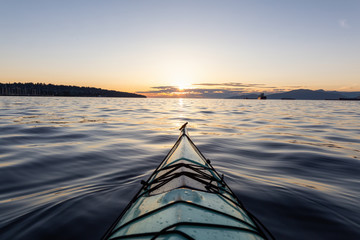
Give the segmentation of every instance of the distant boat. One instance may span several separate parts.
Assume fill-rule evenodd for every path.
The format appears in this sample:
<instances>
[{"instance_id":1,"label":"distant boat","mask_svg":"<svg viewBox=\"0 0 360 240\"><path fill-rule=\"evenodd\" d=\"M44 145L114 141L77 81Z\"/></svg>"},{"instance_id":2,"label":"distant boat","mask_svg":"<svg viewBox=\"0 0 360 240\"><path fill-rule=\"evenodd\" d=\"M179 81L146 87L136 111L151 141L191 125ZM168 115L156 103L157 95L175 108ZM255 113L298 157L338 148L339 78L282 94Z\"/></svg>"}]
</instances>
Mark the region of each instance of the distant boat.
<instances>
[{"instance_id":1,"label":"distant boat","mask_svg":"<svg viewBox=\"0 0 360 240\"><path fill-rule=\"evenodd\" d=\"M268 98L263 94L265 93L261 93L258 97L257 99L262 100L264 100Z\"/></svg>"}]
</instances>

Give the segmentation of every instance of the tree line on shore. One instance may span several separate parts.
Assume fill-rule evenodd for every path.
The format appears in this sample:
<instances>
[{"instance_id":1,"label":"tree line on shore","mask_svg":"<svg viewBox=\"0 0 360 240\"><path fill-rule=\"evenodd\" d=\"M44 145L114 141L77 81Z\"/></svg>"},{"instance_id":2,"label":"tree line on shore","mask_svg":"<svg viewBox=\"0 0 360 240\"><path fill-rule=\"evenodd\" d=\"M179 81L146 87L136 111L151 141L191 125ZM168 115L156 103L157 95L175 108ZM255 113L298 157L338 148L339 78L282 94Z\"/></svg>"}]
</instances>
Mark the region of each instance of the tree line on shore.
<instances>
[{"instance_id":1,"label":"tree line on shore","mask_svg":"<svg viewBox=\"0 0 360 240\"><path fill-rule=\"evenodd\" d=\"M0 95L7 96L70 96L93 97L134 97L145 98L145 96L143 95L125 92L116 91L112 90L106 90L98 88L88 87L83 87L63 85L58 85L39 83L8 83L4 84L0 83Z\"/></svg>"}]
</instances>

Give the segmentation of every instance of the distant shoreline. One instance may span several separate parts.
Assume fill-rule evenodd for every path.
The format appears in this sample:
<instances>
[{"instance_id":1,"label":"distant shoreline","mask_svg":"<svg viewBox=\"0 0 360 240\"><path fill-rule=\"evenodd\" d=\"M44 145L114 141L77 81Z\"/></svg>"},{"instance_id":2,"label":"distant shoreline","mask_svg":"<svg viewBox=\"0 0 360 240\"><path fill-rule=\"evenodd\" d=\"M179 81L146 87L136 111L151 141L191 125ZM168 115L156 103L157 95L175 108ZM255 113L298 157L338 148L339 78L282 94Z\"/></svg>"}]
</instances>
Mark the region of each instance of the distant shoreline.
<instances>
[{"instance_id":1,"label":"distant shoreline","mask_svg":"<svg viewBox=\"0 0 360 240\"><path fill-rule=\"evenodd\" d=\"M57 95L59 96L47 95L0 95L0 97L54 97L67 98L65 97L74 98L127 98L131 99L138 98L145 99L143 98L152 99L192 99L207 100L205 99L212 100L221 100L219 99L228 100L243 100L256 101L260 101L260 100L251 98L245 99L246 98L242 99L241 98L237 99L221 98L193 98L189 97L185 98L163 97L129 97L99 96L63 96ZM264 101L317 101L352 101L350 102L356 101L360 101L360 99L268 99Z\"/></svg>"},{"instance_id":2,"label":"distant shoreline","mask_svg":"<svg viewBox=\"0 0 360 240\"><path fill-rule=\"evenodd\" d=\"M10 83L4 84L0 83L0 96L23 96L62 97L108 97L123 98L121 97L130 98L146 98L146 96L138 94L133 93L123 92L112 90L106 90L98 88L88 87L83 87L62 85L58 85L37 83Z\"/></svg>"},{"instance_id":3,"label":"distant shoreline","mask_svg":"<svg viewBox=\"0 0 360 240\"><path fill-rule=\"evenodd\" d=\"M147 96L135 93L123 92L112 90L107 90L99 88L89 87L83 87L63 85L58 85L38 83L0 83L0 96L37 97L88 97L95 98L93 97L114 98L147 98ZM176 97L174 95L168 96L151 96L148 98L170 98L179 99L183 98L200 99L235 99L258 100L261 95L260 100L329 100L342 101L360 101L360 92L344 92L319 90L299 89L280 93L272 93L266 96L263 92L260 94L256 93L240 95L227 97L222 95L204 96L194 96L194 94L187 95L187 94Z\"/></svg>"},{"instance_id":4,"label":"distant shoreline","mask_svg":"<svg viewBox=\"0 0 360 240\"><path fill-rule=\"evenodd\" d=\"M1 95L0 93L0 97L59 97L63 98L67 97L72 98L143 98L141 99L146 98L148 97L125 97L107 96L76 96L72 96L52 95Z\"/></svg>"}]
</instances>

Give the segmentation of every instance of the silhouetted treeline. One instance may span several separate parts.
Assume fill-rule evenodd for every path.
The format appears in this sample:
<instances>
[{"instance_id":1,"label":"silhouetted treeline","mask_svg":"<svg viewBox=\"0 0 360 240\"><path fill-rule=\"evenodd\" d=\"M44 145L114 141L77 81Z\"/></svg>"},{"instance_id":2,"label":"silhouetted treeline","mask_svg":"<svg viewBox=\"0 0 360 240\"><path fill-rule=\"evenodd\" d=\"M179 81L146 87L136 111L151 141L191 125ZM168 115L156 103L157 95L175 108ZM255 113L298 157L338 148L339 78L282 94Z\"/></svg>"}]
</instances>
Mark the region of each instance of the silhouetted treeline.
<instances>
[{"instance_id":1,"label":"silhouetted treeline","mask_svg":"<svg viewBox=\"0 0 360 240\"><path fill-rule=\"evenodd\" d=\"M70 96L93 97L133 97L144 98L147 96L132 93L115 91L111 90L106 90L98 88L86 87L69 86L63 85L58 85L38 83L15 83L1 84L0 82L0 95L9 96Z\"/></svg>"}]
</instances>

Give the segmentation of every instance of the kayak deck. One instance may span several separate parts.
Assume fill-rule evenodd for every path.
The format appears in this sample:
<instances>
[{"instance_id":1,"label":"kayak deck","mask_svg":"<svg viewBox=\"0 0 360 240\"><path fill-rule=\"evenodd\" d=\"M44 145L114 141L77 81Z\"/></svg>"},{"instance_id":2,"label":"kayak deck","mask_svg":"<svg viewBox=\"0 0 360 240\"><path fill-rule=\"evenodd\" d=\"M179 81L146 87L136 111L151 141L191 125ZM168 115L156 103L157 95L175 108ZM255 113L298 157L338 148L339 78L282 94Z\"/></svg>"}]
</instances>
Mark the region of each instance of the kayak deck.
<instances>
[{"instance_id":1,"label":"kayak deck","mask_svg":"<svg viewBox=\"0 0 360 240\"><path fill-rule=\"evenodd\" d=\"M261 231L265 228L248 212L219 175L190 139L184 127L181 135L166 157L146 182L142 182L143 186L104 237L104 239L202 239L206 240L217 239L268 239L269 233Z\"/></svg>"}]
</instances>

